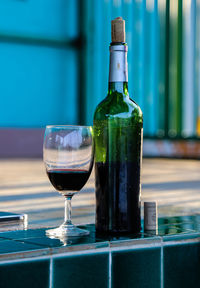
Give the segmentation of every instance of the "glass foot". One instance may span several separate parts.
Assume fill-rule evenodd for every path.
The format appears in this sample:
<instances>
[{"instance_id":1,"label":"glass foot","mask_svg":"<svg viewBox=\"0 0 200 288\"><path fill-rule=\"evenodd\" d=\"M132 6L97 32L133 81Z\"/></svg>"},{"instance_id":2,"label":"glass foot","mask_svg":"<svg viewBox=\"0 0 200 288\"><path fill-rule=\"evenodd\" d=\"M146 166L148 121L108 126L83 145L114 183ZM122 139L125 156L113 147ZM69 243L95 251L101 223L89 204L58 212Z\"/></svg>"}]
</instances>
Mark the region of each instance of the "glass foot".
<instances>
[{"instance_id":1,"label":"glass foot","mask_svg":"<svg viewBox=\"0 0 200 288\"><path fill-rule=\"evenodd\" d=\"M61 238L78 237L86 235L89 235L89 231L88 230L84 230L79 228L72 224L67 224L69 225L63 224L60 227L53 229L46 230L46 234L49 236L51 236L57 238Z\"/></svg>"}]
</instances>

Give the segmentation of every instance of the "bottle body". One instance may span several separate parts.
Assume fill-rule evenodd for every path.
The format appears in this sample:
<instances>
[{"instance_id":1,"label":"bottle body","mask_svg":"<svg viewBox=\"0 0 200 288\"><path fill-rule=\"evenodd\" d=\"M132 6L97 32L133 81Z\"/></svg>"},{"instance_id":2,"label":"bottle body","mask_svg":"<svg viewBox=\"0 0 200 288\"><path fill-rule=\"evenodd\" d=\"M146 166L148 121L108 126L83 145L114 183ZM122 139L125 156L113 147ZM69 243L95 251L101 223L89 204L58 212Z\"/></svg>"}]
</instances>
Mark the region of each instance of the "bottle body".
<instances>
[{"instance_id":1,"label":"bottle body","mask_svg":"<svg viewBox=\"0 0 200 288\"><path fill-rule=\"evenodd\" d=\"M110 82L108 96L97 107L95 112L94 119L95 158L95 175L96 197L96 232L102 234L111 234L134 233L139 232L141 228L140 215L140 177L142 153L143 121L142 113L138 105L129 98L127 82Z\"/></svg>"}]
</instances>

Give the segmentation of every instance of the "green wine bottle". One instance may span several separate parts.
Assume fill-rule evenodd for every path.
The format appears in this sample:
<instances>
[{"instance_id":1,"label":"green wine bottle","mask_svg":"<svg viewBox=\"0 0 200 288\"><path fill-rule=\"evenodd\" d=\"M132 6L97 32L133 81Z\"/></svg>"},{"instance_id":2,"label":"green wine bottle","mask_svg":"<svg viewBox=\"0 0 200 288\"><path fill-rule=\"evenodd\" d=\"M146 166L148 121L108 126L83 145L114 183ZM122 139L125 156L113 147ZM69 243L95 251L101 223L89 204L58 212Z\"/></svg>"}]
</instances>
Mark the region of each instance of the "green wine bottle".
<instances>
[{"instance_id":1,"label":"green wine bottle","mask_svg":"<svg viewBox=\"0 0 200 288\"><path fill-rule=\"evenodd\" d=\"M140 177L142 153L143 123L143 118L141 110L137 104L129 98L128 87L127 62L127 52L128 48L125 42L125 22L120 16L112 21L112 41L110 45L110 60L109 83L108 93L106 97L97 107L94 116L93 126L94 128L95 152L95 175L96 197L96 231L100 234L112 234L135 233L139 232L141 228L140 211Z\"/></svg>"}]
</instances>

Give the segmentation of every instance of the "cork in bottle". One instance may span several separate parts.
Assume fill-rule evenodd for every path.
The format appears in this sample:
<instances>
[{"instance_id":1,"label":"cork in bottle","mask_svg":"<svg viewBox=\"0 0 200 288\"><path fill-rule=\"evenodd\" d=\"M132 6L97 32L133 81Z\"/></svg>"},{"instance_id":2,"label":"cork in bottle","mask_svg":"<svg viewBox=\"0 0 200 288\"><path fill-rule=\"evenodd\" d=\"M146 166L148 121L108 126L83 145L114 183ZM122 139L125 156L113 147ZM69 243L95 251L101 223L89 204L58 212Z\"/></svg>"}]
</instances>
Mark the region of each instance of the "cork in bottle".
<instances>
[{"instance_id":1,"label":"cork in bottle","mask_svg":"<svg viewBox=\"0 0 200 288\"><path fill-rule=\"evenodd\" d=\"M114 42L116 43L123 42L124 44L125 40L125 21L121 18L123 17L118 17L113 20L112 19L111 26L111 36L113 44Z\"/></svg>"}]
</instances>

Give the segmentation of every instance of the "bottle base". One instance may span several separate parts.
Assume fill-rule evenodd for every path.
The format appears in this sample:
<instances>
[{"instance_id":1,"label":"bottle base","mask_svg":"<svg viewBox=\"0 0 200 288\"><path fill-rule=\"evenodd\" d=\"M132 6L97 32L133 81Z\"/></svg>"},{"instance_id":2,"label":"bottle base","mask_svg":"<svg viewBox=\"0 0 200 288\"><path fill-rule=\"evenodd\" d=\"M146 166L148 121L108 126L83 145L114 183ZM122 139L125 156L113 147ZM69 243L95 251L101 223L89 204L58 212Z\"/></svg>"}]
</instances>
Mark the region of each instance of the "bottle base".
<instances>
[{"instance_id":1,"label":"bottle base","mask_svg":"<svg viewBox=\"0 0 200 288\"><path fill-rule=\"evenodd\" d=\"M108 236L115 237L131 236L141 233L141 226L140 228L131 230L103 230L96 228L96 236L99 237L110 237Z\"/></svg>"}]
</instances>

